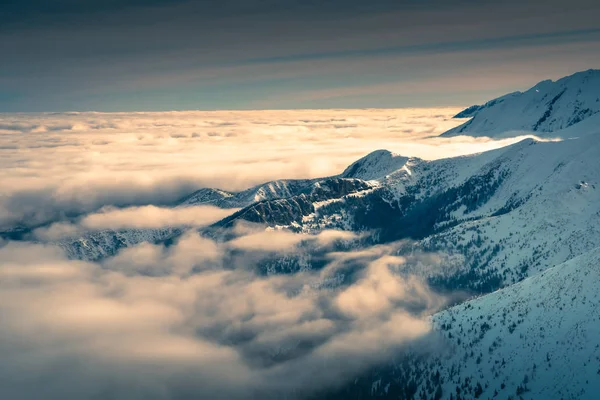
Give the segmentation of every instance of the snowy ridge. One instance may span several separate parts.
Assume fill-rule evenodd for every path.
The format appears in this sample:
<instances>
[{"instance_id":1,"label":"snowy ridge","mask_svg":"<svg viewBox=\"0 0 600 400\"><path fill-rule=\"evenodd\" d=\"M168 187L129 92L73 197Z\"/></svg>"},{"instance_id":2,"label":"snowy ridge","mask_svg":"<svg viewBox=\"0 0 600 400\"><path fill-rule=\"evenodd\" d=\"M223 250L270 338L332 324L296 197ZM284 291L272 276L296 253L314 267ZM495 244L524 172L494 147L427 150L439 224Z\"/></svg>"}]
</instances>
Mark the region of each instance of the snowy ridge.
<instances>
[{"instance_id":1,"label":"snowy ridge","mask_svg":"<svg viewBox=\"0 0 600 400\"><path fill-rule=\"evenodd\" d=\"M178 205L180 207L203 205L215 205L224 208L231 208L232 198L235 198L235 193L227 192L219 189L209 188L203 188L181 199Z\"/></svg>"},{"instance_id":2,"label":"snowy ridge","mask_svg":"<svg viewBox=\"0 0 600 400\"><path fill-rule=\"evenodd\" d=\"M332 199L342 198L347 195L367 191L377 186L376 182L367 182L360 179L332 177L312 180L285 180L269 182L238 193L225 192L218 189L202 189L183 199L175 208L210 204L231 210L231 215L216 223L215 226L228 227L240 219L270 226L279 225L289 227L314 211L315 204ZM158 229L134 229L106 230L88 233L82 236L60 240L56 244L65 250L69 258L95 261L115 255L120 249L133 246L143 242L156 243L176 239L186 230L191 228L184 226L169 226Z\"/></svg>"},{"instance_id":3,"label":"snowy ridge","mask_svg":"<svg viewBox=\"0 0 600 400\"><path fill-rule=\"evenodd\" d=\"M525 132L535 132L540 136L555 136L551 133L577 124L600 112L600 70L589 70L565 77L554 82L550 80L542 81L527 91L512 93L490 101L482 106L473 106L456 115L457 118L473 118L462 125L446 132L441 136L456 136L461 135L497 137L503 137L516 136Z\"/></svg>"},{"instance_id":4,"label":"snowy ridge","mask_svg":"<svg viewBox=\"0 0 600 400\"><path fill-rule=\"evenodd\" d=\"M465 302L434 315L431 319L436 346L425 354L410 348L405 356L408 361L374 371L361 382L357 382L344 389L356 398L474 399L596 399L600 385L600 269L600 247L514 285L487 295Z\"/></svg>"},{"instance_id":5,"label":"snowy ridge","mask_svg":"<svg viewBox=\"0 0 600 400\"><path fill-rule=\"evenodd\" d=\"M133 246L143 242L154 243L166 240L171 237L179 235L183 232L182 228L169 227L158 229L139 229L107 230L88 233L83 236L70 239L65 239L55 243L63 249L69 258L90 261L96 261L115 255L120 250L124 248Z\"/></svg>"},{"instance_id":6,"label":"snowy ridge","mask_svg":"<svg viewBox=\"0 0 600 400\"><path fill-rule=\"evenodd\" d=\"M449 359L441 361L448 371L453 367L461 372L452 378L449 373L444 387L449 394L469 378L474 389L479 382L483 390L480 397L485 398L492 397L495 393L536 398L595 399L600 388L600 293L600 248L591 251L510 287L452 308L434 316L433 321L436 328L443 332L455 349Z\"/></svg>"},{"instance_id":7,"label":"snowy ridge","mask_svg":"<svg viewBox=\"0 0 600 400\"><path fill-rule=\"evenodd\" d=\"M330 197L313 203L307 197L293 202L269 201L240 212L237 217L266 223L276 217L278 226L306 233L314 233L326 229L339 229L357 232L376 232L374 240L384 242L412 238L423 251L441 252L464 258L460 268L437 272L415 271L443 287L488 292L513 283L584 253L600 245L600 149L597 134L560 142L544 142L528 139L507 147L475 155L427 162L420 160L412 166L408 161L396 171L381 169L379 163L359 163L362 176L373 177L387 173L367 190ZM298 210L288 216L282 209Z\"/></svg>"},{"instance_id":8,"label":"snowy ridge","mask_svg":"<svg viewBox=\"0 0 600 400\"><path fill-rule=\"evenodd\" d=\"M62 248L70 258L86 260L98 260L115 255L120 249L133 246L143 242L156 243L177 237L190 227L172 226L156 229L135 229L105 230L97 232L91 232L79 237L62 239L56 244ZM176 204L174 208L207 205L212 205L226 209L232 209L232 214L239 208L247 207L255 203L267 200L274 200L293 196L312 190L315 180L281 180L262 184L240 192L228 192L223 190L211 188L203 188L185 197Z\"/></svg>"},{"instance_id":9,"label":"snowy ridge","mask_svg":"<svg viewBox=\"0 0 600 400\"><path fill-rule=\"evenodd\" d=\"M411 159L391 152L387 150L377 150L351 164L341 175L341 177L348 178L356 178L366 180L382 180L388 175L403 168Z\"/></svg>"},{"instance_id":10,"label":"snowy ridge","mask_svg":"<svg viewBox=\"0 0 600 400\"><path fill-rule=\"evenodd\" d=\"M248 206L256 202L286 198L299 194L310 189L310 187L316 180L305 179L293 180L289 180L283 179L264 183L239 192L229 192L218 189L210 188L204 188L199 190L184 198L180 201L179 206L193 206L205 204L209 204L224 208L239 208Z\"/></svg>"}]
</instances>

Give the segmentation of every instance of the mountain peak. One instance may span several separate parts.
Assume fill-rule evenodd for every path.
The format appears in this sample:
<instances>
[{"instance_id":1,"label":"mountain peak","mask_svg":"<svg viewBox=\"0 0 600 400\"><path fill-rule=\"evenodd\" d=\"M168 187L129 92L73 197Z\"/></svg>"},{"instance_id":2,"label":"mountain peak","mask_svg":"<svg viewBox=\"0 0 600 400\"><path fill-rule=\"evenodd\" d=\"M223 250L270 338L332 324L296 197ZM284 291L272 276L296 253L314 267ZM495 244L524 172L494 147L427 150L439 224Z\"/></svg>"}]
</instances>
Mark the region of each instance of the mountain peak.
<instances>
[{"instance_id":1,"label":"mountain peak","mask_svg":"<svg viewBox=\"0 0 600 400\"><path fill-rule=\"evenodd\" d=\"M456 136L460 135L497 137L514 136L526 133L534 133L539 136L562 136L550 134L571 127L600 112L600 70L590 69L567 76L555 81L549 80L543 80L525 92L514 92L489 101L483 105L472 106L457 114L455 118L472 118L462 125L446 132L441 136Z\"/></svg>"},{"instance_id":2,"label":"mountain peak","mask_svg":"<svg viewBox=\"0 0 600 400\"><path fill-rule=\"evenodd\" d=\"M348 178L357 178L365 180L376 180L383 179L387 175L402 168L406 164L410 157L405 157L387 150L380 149L372 152L350 165L341 175L341 177Z\"/></svg>"},{"instance_id":3,"label":"mountain peak","mask_svg":"<svg viewBox=\"0 0 600 400\"><path fill-rule=\"evenodd\" d=\"M600 76L600 69L594 69L593 68L586 70L577 72L568 76L564 77L558 80L580 77L591 76L596 75Z\"/></svg>"}]
</instances>

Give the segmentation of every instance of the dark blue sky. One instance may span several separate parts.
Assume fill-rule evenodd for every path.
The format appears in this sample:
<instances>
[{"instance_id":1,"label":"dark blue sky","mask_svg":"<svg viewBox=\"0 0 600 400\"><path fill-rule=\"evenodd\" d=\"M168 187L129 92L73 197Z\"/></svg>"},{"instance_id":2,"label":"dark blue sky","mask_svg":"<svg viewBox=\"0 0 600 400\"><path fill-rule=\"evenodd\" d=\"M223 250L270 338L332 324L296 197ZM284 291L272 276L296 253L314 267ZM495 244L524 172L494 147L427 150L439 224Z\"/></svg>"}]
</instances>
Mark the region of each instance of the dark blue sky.
<instances>
[{"instance_id":1,"label":"dark blue sky","mask_svg":"<svg viewBox=\"0 0 600 400\"><path fill-rule=\"evenodd\" d=\"M205 1L163 0L3 0L0 6L0 111L55 111L78 110L118 111L142 110L385 107L467 105L531 86L541 79L556 78L584 69L600 67L600 2L593 0L448 1L436 0L383 1L333 0L312 1L240 0Z\"/></svg>"}]
</instances>

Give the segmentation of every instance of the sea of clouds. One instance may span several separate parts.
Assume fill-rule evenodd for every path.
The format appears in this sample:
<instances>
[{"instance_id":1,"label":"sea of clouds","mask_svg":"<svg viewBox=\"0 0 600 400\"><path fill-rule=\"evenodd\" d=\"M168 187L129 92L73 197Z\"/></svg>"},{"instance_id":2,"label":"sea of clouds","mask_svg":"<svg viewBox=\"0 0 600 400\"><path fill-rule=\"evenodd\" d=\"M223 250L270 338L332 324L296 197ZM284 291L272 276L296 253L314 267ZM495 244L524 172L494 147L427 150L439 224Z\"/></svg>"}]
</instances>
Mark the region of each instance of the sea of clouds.
<instances>
[{"instance_id":1,"label":"sea of clouds","mask_svg":"<svg viewBox=\"0 0 600 400\"><path fill-rule=\"evenodd\" d=\"M240 190L272 179L318 177L337 174L352 162L372 151L383 148L404 155L433 159L473 153L504 146L518 139L491 141L485 138L435 138L441 133L463 122L451 118L459 109L444 108L438 109L305 110L283 111L240 111L140 113L78 113L0 114L0 230L20 225L34 226L69 216L96 211L105 206L168 205L200 187L215 187L227 190Z\"/></svg>"},{"instance_id":2,"label":"sea of clouds","mask_svg":"<svg viewBox=\"0 0 600 400\"><path fill-rule=\"evenodd\" d=\"M301 398L316 392L334 389L380 362L386 361L405 344L428 334L431 327L426 317L444 305L445 299L431 291L421 279L393 272L407 261L396 254L394 244L338 253L331 246L335 240L348 239L345 233L327 232L310 239L310 246L327 247L327 265L319 271L280 275L261 275L252 268L274 253L289 255L298 251L298 235L280 232L269 233L246 230L233 242L219 243L190 233L170 247L145 243L122 251L116 256L97 263L68 260L56 247L11 241L0 248L0 352L0 397L10 399L188 399ZM344 274L351 284L325 287L321 285ZM237 265L232 269L231 251L236 253ZM253 246L256 242L270 245Z\"/></svg>"},{"instance_id":3,"label":"sea of clouds","mask_svg":"<svg viewBox=\"0 0 600 400\"><path fill-rule=\"evenodd\" d=\"M34 232L22 240L0 239L0 398L13 399L174 399L299 398L339 387L380 362L388 362L395 351L431 332L428 316L445 305L448 298L432 291L421 277L400 271L445 268L442 254L400 254L406 243L354 247L341 244L361 241L351 232L328 231L310 236L245 224L234 226L223 241L200 236L197 230L234 212L210 206L169 208L175 201L204 186L236 191L271 179L317 177L338 174L353 161L381 147L404 155L432 159L478 152L504 146L520 139L437 138L438 134L463 122L451 119L458 109L410 109L406 110L325 110L218 112L10 114L0 115L0 227L6 232L27 228ZM190 229L172 244L141 243L95 263L70 259L52 241L65 236L75 236L98 230L155 229L178 225ZM265 260L316 255L323 261L321 270L269 275L261 269Z\"/></svg>"}]
</instances>

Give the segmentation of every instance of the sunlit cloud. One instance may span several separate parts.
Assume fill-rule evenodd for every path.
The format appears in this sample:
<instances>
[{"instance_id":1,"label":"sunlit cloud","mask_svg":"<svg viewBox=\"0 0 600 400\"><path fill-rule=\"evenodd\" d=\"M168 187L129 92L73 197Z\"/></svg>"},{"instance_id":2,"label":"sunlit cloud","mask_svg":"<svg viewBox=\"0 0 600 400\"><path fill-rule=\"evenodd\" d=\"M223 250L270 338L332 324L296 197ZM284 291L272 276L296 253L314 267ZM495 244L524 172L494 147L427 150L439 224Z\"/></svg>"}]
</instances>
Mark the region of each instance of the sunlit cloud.
<instances>
[{"instance_id":1,"label":"sunlit cloud","mask_svg":"<svg viewBox=\"0 0 600 400\"><path fill-rule=\"evenodd\" d=\"M33 234L35 238L44 241L55 241L80 235L89 232L104 230L142 229L158 229L166 227L200 227L209 225L233 213L237 209L223 209L212 206L200 206L173 208L163 208L150 205L138 207L118 208L107 206L97 212L85 215L74 222L58 222L34 230Z\"/></svg>"},{"instance_id":2,"label":"sunlit cloud","mask_svg":"<svg viewBox=\"0 0 600 400\"><path fill-rule=\"evenodd\" d=\"M250 268L230 269L227 255L228 250L278 252L279 248L257 246L246 249L239 246L215 242L190 232L170 247L145 243L125 250L99 264L68 260L54 247L22 242L10 242L0 248L0 311L3 316L0 337L4 368L0 368L0 396L9 398L18 393L21 399L36 399L42 391L49 398L91 397L109 393L117 397L171 399L186 395L215 398L271 398L286 395L302 396L335 387L372 366L389 359L391 352L431 332L427 316L444 305L445 300L431 291L421 279L393 272L405 262L403 258L391 255L395 248L391 245L356 252L329 254L330 263L352 260L356 278L346 285L316 288L315 284L324 281L330 270L268 276L256 275ZM290 242L290 233L273 231L264 240L279 243ZM333 238L350 239L347 235L331 231L310 241L329 243ZM256 231L245 229L236 233L258 240ZM249 267L256 260L242 255ZM307 235L295 234L306 241Z\"/></svg>"},{"instance_id":3,"label":"sunlit cloud","mask_svg":"<svg viewBox=\"0 0 600 400\"><path fill-rule=\"evenodd\" d=\"M107 205L119 207L151 205L168 206L200 187L215 187L227 190L240 190L270 180L284 178L313 178L339 174L352 162L374 150L384 148L399 154L427 159L435 159L479 152L505 146L521 138L494 141L484 138L441 138L433 137L463 122L450 117L461 109L455 108L435 109L248 111L138 113L79 113L5 114L0 117L0 186L2 190L0 201L0 226L6 229L15 224L35 225L96 211ZM162 210L162 221L179 218ZM104 220L115 217L119 212L101 214ZM136 213L151 212L151 209L138 209ZM179 215L192 211L175 211ZM99 227L97 216L92 220Z\"/></svg>"}]
</instances>

